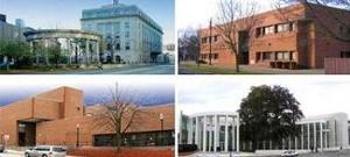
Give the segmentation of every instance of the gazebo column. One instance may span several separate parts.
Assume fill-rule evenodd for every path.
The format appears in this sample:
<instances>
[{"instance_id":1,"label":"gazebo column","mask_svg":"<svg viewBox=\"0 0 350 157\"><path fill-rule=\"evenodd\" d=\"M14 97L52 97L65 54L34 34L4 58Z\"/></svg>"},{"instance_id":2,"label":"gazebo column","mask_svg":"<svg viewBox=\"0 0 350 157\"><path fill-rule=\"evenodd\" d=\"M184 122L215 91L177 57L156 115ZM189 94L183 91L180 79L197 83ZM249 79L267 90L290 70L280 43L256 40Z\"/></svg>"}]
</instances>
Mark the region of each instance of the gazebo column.
<instances>
[{"instance_id":1,"label":"gazebo column","mask_svg":"<svg viewBox=\"0 0 350 157\"><path fill-rule=\"evenodd\" d=\"M195 143L198 147L199 145L199 118L197 117L195 117L196 124L195 133Z\"/></svg>"},{"instance_id":2,"label":"gazebo column","mask_svg":"<svg viewBox=\"0 0 350 157\"><path fill-rule=\"evenodd\" d=\"M215 127L214 132L214 152L217 152L218 142L219 142L218 135L218 127L219 129L218 124L218 115L215 115L214 118L214 125L215 125L214 129Z\"/></svg>"},{"instance_id":3,"label":"gazebo column","mask_svg":"<svg viewBox=\"0 0 350 157\"><path fill-rule=\"evenodd\" d=\"M240 135L239 130L240 126L240 122L239 119L240 121L239 114L237 114L236 120L237 118L236 125L236 130L237 128L236 133L236 146L237 150L236 148L237 152L240 152L240 143L239 139L240 141L239 137L239 133Z\"/></svg>"},{"instance_id":4,"label":"gazebo column","mask_svg":"<svg viewBox=\"0 0 350 157\"><path fill-rule=\"evenodd\" d=\"M208 151L211 152L212 148L211 150L212 146L212 132L213 134L212 127L212 117L208 117L209 119L209 124L210 128L208 129L209 133L209 146Z\"/></svg>"},{"instance_id":5,"label":"gazebo column","mask_svg":"<svg viewBox=\"0 0 350 157\"><path fill-rule=\"evenodd\" d=\"M207 118L205 115L203 118L203 152L206 152L207 144Z\"/></svg>"},{"instance_id":6,"label":"gazebo column","mask_svg":"<svg viewBox=\"0 0 350 157\"><path fill-rule=\"evenodd\" d=\"M318 123L320 124L320 148L322 152L323 150L323 127L322 122Z\"/></svg>"},{"instance_id":7,"label":"gazebo column","mask_svg":"<svg viewBox=\"0 0 350 157\"><path fill-rule=\"evenodd\" d=\"M90 59L89 55L90 57L90 45L89 47L90 44L88 39L86 39L85 42L85 50L84 59L85 61L84 62L85 64L89 64L90 63L89 59Z\"/></svg>"},{"instance_id":8,"label":"gazebo column","mask_svg":"<svg viewBox=\"0 0 350 157\"><path fill-rule=\"evenodd\" d=\"M100 63L100 45L99 41L96 41L96 62L99 63Z\"/></svg>"},{"instance_id":9,"label":"gazebo column","mask_svg":"<svg viewBox=\"0 0 350 157\"><path fill-rule=\"evenodd\" d=\"M189 118L190 122L189 121L188 134L188 139L187 144L192 144L193 138L193 119L191 118Z\"/></svg>"},{"instance_id":10,"label":"gazebo column","mask_svg":"<svg viewBox=\"0 0 350 157\"><path fill-rule=\"evenodd\" d=\"M224 146L225 152L228 152L228 115L226 115L225 118L225 148Z\"/></svg>"},{"instance_id":11,"label":"gazebo column","mask_svg":"<svg viewBox=\"0 0 350 157\"><path fill-rule=\"evenodd\" d=\"M235 144L235 117L232 117L232 131L231 129L232 133L232 151L235 150L236 147L235 146L236 142Z\"/></svg>"}]
</instances>

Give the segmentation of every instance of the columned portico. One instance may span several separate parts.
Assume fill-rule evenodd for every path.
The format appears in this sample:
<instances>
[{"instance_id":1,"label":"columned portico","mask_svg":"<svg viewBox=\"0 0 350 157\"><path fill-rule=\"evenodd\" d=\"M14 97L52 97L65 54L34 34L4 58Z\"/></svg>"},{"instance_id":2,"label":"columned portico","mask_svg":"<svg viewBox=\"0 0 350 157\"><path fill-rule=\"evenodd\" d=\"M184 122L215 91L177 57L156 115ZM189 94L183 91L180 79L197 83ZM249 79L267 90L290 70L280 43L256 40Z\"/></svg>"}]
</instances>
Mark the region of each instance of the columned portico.
<instances>
[{"instance_id":1,"label":"columned portico","mask_svg":"<svg viewBox=\"0 0 350 157\"><path fill-rule=\"evenodd\" d=\"M195 142L189 139L187 140L192 144L197 144L198 148L204 152L212 152L222 151L226 152L233 151L239 152L239 117L237 113L231 112L215 112L211 113L203 113L190 116L190 122L194 121L196 122L195 126L194 138L195 136ZM193 133L191 128L189 128L190 133L189 134ZM223 147L219 144L223 142ZM225 138L219 138L223 136Z\"/></svg>"}]
</instances>

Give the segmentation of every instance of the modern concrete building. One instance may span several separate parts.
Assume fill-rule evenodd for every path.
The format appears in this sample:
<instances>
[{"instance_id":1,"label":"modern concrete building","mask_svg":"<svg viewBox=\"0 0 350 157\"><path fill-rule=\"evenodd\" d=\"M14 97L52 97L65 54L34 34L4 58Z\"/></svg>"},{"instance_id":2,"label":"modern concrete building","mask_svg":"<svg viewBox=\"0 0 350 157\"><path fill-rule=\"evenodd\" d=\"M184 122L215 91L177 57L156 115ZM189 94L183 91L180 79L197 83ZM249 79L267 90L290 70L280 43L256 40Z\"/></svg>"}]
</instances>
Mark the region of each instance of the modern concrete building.
<instances>
[{"instance_id":1,"label":"modern concrete building","mask_svg":"<svg viewBox=\"0 0 350 157\"><path fill-rule=\"evenodd\" d=\"M44 60L48 60L48 54L42 56L41 47L59 46L61 54L67 58L68 64L84 64L99 63L100 59L100 47L102 40L101 34L94 33L77 30L70 30L54 29L52 30L42 30L28 31L24 33L26 39L30 44L34 53L36 54L36 63L38 64Z\"/></svg>"},{"instance_id":2,"label":"modern concrete building","mask_svg":"<svg viewBox=\"0 0 350 157\"><path fill-rule=\"evenodd\" d=\"M182 115L181 126L182 128L180 132L180 142L190 144L196 144L201 151L206 152L212 152L225 151L223 152L234 151L239 152L240 145L239 142L239 116L237 113L229 112L210 112L204 113L196 114L189 116Z\"/></svg>"},{"instance_id":3,"label":"modern concrete building","mask_svg":"<svg viewBox=\"0 0 350 157\"><path fill-rule=\"evenodd\" d=\"M82 30L94 32L102 34L106 47L106 52L100 53L104 58L104 62L123 63L127 63L131 64L136 63L147 63L156 62L158 55L162 53L162 41L163 29L155 21L135 5L127 5L119 3L119 1L113 1L113 4L94 9L87 9L83 11L81 21Z\"/></svg>"},{"instance_id":4,"label":"modern concrete building","mask_svg":"<svg viewBox=\"0 0 350 157\"><path fill-rule=\"evenodd\" d=\"M99 123L97 119L103 110L100 105L89 106L85 106L83 100L83 92L77 89L66 87L62 87L1 107L0 108L0 136L1 134L0 142L12 146L53 145L59 145L74 146L79 145L108 146L112 145L112 139L115 135L113 131L110 127L103 125L105 122ZM126 146L163 146L174 145L175 141L174 120L174 108L173 104L167 104L148 107L141 107L139 112L143 114L137 114L133 120L134 121L127 130L123 140L122 144ZM126 128L124 123L121 128ZM4 137L8 137L8 140L6 141Z\"/></svg>"},{"instance_id":5,"label":"modern concrete building","mask_svg":"<svg viewBox=\"0 0 350 157\"><path fill-rule=\"evenodd\" d=\"M339 149L349 148L350 138L350 128L347 114L343 113L330 114L310 117L302 119L297 122L299 136L286 138L279 142L274 142L268 139L262 141L258 141L257 151L273 151L288 150L319 151ZM223 112L221 113L206 113L196 114L192 116L181 115L180 134L179 139L180 143L195 144L203 151L227 151L252 150L252 143L249 141L243 141L238 137L243 134L239 132L239 119L238 114Z\"/></svg>"},{"instance_id":6,"label":"modern concrete building","mask_svg":"<svg viewBox=\"0 0 350 157\"><path fill-rule=\"evenodd\" d=\"M343 26L350 25L350 21L345 19L350 19L350 10L332 8L314 4L307 6L303 4L297 4L291 6L258 14L256 16L257 21L252 30L245 28L244 20L233 21L240 31L233 34L237 37L237 41L239 57L239 64L248 64L262 67L283 68L324 68L324 58L348 58L350 53L350 45L348 41L350 38L350 29ZM211 31L207 28L200 30L201 44L201 60L208 62L211 58L211 64L223 66L234 66L237 60L229 48L225 44L217 28L213 27ZM211 48L211 56L210 58L210 46Z\"/></svg>"},{"instance_id":7,"label":"modern concrete building","mask_svg":"<svg viewBox=\"0 0 350 157\"><path fill-rule=\"evenodd\" d=\"M32 28L29 28L25 27L24 22L22 19L16 19L16 25L11 24L7 22L6 15L0 14L0 41L11 41L15 40L18 41L25 41L25 38L23 34L26 30L30 30ZM18 25L20 24L19 22L21 21L23 25Z\"/></svg>"}]
</instances>

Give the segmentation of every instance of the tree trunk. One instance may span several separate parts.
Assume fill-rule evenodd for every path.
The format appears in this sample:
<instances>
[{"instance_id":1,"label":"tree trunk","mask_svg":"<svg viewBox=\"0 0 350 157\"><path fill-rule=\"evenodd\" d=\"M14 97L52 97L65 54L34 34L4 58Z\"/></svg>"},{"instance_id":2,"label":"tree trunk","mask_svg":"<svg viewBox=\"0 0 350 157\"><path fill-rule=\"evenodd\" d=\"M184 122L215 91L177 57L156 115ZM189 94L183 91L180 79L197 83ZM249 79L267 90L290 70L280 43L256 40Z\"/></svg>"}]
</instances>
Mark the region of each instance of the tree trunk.
<instances>
[{"instance_id":1,"label":"tree trunk","mask_svg":"<svg viewBox=\"0 0 350 157\"><path fill-rule=\"evenodd\" d=\"M239 65L239 57L238 53L235 53L235 58L236 60L235 65L235 69L238 74L240 72Z\"/></svg>"}]
</instances>

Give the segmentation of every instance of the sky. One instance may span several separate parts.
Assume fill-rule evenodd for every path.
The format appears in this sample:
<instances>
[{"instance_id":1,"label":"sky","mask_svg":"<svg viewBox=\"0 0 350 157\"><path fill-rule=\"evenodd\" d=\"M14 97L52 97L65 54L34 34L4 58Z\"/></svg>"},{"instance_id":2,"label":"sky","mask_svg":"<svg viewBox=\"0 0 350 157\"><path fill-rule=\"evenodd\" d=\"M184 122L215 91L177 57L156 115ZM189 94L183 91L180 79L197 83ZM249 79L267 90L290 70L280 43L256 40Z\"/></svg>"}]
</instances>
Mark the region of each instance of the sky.
<instances>
[{"instance_id":1,"label":"sky","mask_svg":"<svg viewBox=\"0 0 350 157\"><path fill-rule=\"evenodd\" d=\"M209 24L210 17L211 19L212 17L215 22L218 12L218 7L217 7L220 0L176 0L176 23L178 30L180 30L188 28L198 28L207 27ZM250 1L255 2L257 3L259 12L265 11L271 9L273 5L272 5L274 0L249 0ZM248 0L240 0L241 1L248 1Z\"/></svg>"},{"instance_id":2,"label":"sky","mask_svg":"<svg viewBox=\"0 0 350 157\"><path fill-rule=\"evenodd\" d=\"M87 77L77 76L49 76L45 75L41 76L32 76L24 75L22 76L0 76L0 106L9 104L13 102L25 99L62 86L66 86L82 90L84 94L84 100L85 104L90 105L101 103L107 103L111 98L111 91L115 89L116 83L118 83L118 91L125 96L131 95L132 100L141 105L147 106L150 105L156 105L174 103L175 99L175 93L174 80L168 76L144 76L140 77L124 76L91 76Z\"/></svg>"},{"instance_id":3,"label":"sky","mask_svg":"<svg viewBox=\"0 0 350 157\"><path fill-rule=\"evenodd\" d=\"M267 85L279 85L288 88L290 91L301 104L301 109L306 117L317 115L344 112L350 116L350 103L349 99L350 87L350 77L346 76L300 76L263 76L246 76L224 77L220 77L214 76L209 78L191 76L191 80L197 80L195 81L188 81L188 77L182 78L177 82L178 98L177 111L183 111L184 114L190 114L209 111L238 111L242 99L247 96L252 86Z\"/></svg>"},{"instance_id":4,"label":"sky","mask_svg":"<svg viewBox=\"0 0 350 157\"><path fill-rule=\"evenodd\" d=\"M68 29L66 28L80 29L80 20L83 8L84 9L98 8L107 4L111 4L113 0L0 0L0 13L7 14L9 23L14 23L16 18L20 18L25 21L26 25L37 29L39 28L43 29L56 28ZM174 38L175 30L175 18L174 7L175 3L174 0L120 0L120 3L129 4L135 4L162 26L165 33L163 37L165 43L163 44L174 43L175 37Z\"/></svg>"}]
</instances>

